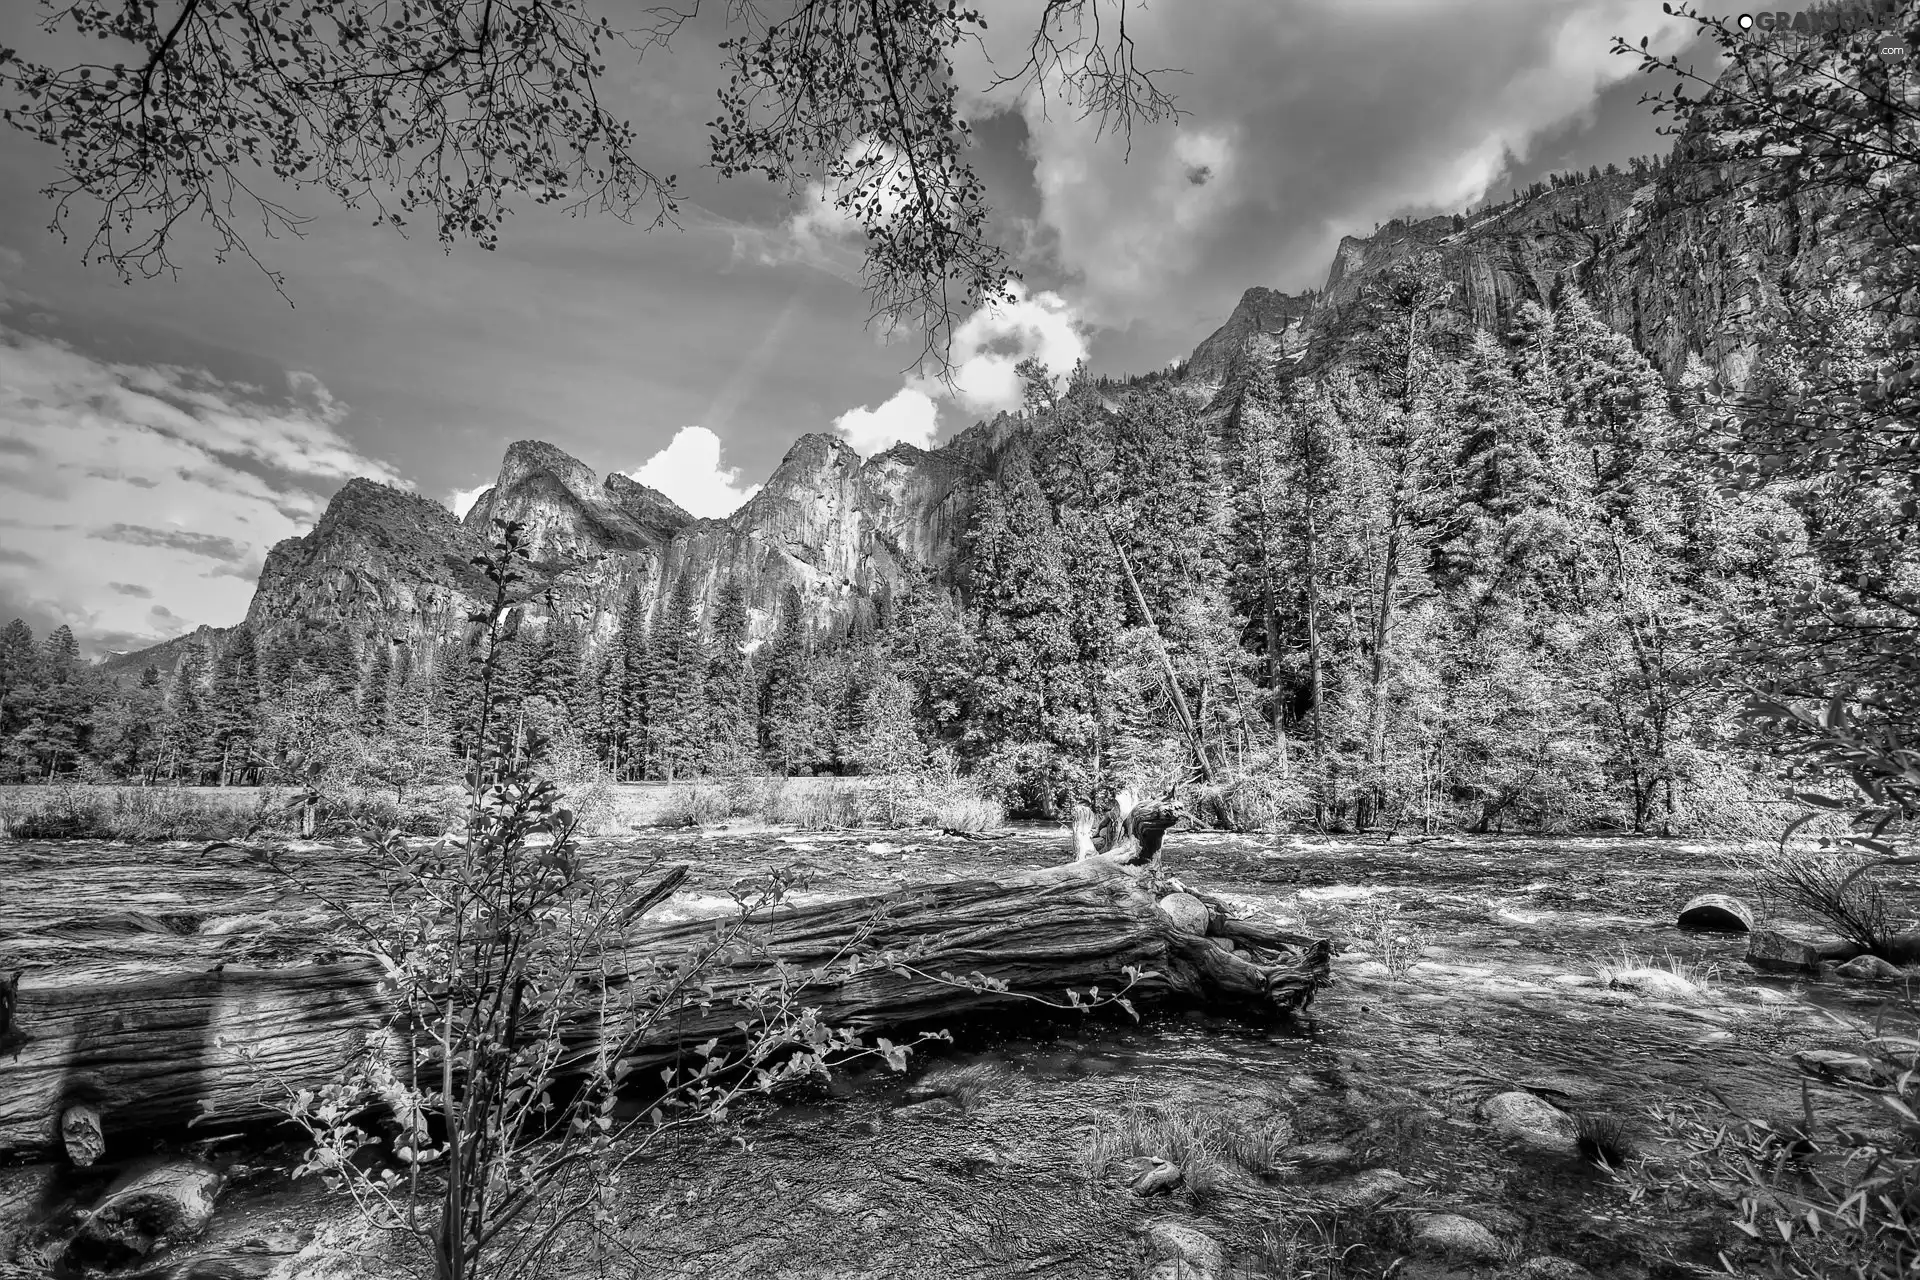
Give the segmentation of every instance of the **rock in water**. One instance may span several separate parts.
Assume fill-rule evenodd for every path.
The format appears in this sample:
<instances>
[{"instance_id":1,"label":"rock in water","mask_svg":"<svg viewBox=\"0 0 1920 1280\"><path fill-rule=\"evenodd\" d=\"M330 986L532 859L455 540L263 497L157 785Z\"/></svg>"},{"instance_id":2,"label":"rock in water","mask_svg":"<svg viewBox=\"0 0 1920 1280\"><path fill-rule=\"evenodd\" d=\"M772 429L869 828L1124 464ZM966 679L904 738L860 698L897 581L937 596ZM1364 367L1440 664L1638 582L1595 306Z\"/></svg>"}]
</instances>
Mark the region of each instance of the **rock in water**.
<instances>
[{"instance_id":1,"label":"rock in water","mask_svg":"<svg viewBox=\"0 0 1920 1280\"><path fill-rule=\"evenodd\" d=\"M1751 933L1753 927L1753 914L1746 904L1736 898L1721 893L1703 893L1693 898L1681 909L1677 922L1681 928L1703 931Z\"/></svg>"},{"instance_id":2,"label":"rock in water","mask_svg":"<svg viewBox=\"0 0 1920 1280\"><path fill-rule=\"evenodd\" d=\"M1817 971L1820 959L1816 948L1774 931L1755 931L1750 935L1746 956L1747 964L1764 971L1809 973Z\"/></svg>"},{"instance_id":3,"label":"rock in water","mask_svg":"<svg viewBox=\"0 0 1920 1280\"><path fill-rule=\"evenodd\" d=\"M1142 1198L1169 1193L1183 1181L1184 1173L1180 1166L1154 1156L1152 1166L1131 1183L1131 1190L1134 1195Z\"/></svg>"},{"instance_id":4,"label":"rock in water","mask_svg":"<svg viewBox=\"0 0 1920 1280\"><path fill-rule=\"evenodd\" d=\"M1184 1280L1211 1280L1222 1273L1226 1266L1225 1252L1219 1242L1195 1227L1181 1223L1163 1220L1147 1223L1143 1231L1146 1256L1142 1270L1148 1279L1180 1277Z\"/></svg>"},{"instance_id":5,"label":"rock in water","mask_svg":"<svg viewBox=\"0 0 1920 1280\"><path fill-rule=\"evenodd\" d=\"M1199 898L1187 893L1172 893L1159 900L1159 908L1172 924L1183 932L1205 936L1208 928L1209 914L1207 907Z\"/></svg>"},{"instance_id":6,"label":"rock in water","mask_svg":"<svg viewBox=\"0 0 1920 1280\"><path fill-rule=\"evenodd\" d=\"M1363 1170L1349 1178L1329 1184L1322 1189L1336 1208L1345 1211L1358 1211L1372 1209L1394 1198L1409 1184L1409 1180L1395 1170L1383 1168L1371 1168Z\"/></svg>"},{"instance_id":7,"label":"rock in water","mask_svg":"<svg viewBox=\"0 0 1920 1280\"><path fill-rule=\"evenodd\" d=\"M1543 1255L1528 1259L1508 1273L1509 1280L1593 1280L1593 1275L1588 1269L1572 1261L1554 1256Z\"/></svg>"},{"instance_id":8,"label":"rock in water","mask_svg":"<svg viewBox=\"0 0 1920 1280\"><path fill-rule=\"evenodd\" d=\"M1703 992L1691 981L1667 969L1651 967L1614 971L1611 975L1611 986L1632 990L1652 998L1684 1004L1696 1003L1703 998Z\"/></svg>"},{"instance_id":9,"label":"rock in water","mask_svg":"<svg viewBox=\"0 0 1920 1280\"><path fill-rule=\"evenodd\" d=\"M161 1247L197 1238L210 1224L223 1179L215 1169L201 1161L179 1160L164 1163L121 1181L84 1217L75 1238L67 1245L63 1259L67 1266L83 1271L116 1269L137 1263Z\"/></svg>"},{"instance_id":10,"label":"rock in water","mask_svg":"<svg viewBox=\"0 0 1920 1280\"><path fill-rule=\"evenodd\" d=\"M1500 1262L1508 1251L1487 1227L1462 1215L1446 1213L1420 1215L1413 1222L1412 1245L1417 1253L1453 1261L1480 1263Z\"/></svg>"},{"instance_id":11,"label":"rock in water","mask_svg":"<svg viewBox=\"0 0 1920 1280\"><path fill-rule=\"evenodd\" d=\"M1570 1116L1530 1092L1511 1091L1496 1095L1481 1105L1482 1114L1497 1133L1534 1149L1572 1155L1576 1152L1573 1120Z\"/></svg>"},{"instance_id":12,"label":"rock in water","mask_svg":"<svg viewBox=\"0 0 1920 1280\"><path fill-rule=\"evenodd\" d=\"M1879 957L1868 954L1860 956L1838 966L1834 972L1839 976L1856 980L1874 980L1881 981L1898 980L1905 976L1900 968Z\"/></svg>"}]
</instances>

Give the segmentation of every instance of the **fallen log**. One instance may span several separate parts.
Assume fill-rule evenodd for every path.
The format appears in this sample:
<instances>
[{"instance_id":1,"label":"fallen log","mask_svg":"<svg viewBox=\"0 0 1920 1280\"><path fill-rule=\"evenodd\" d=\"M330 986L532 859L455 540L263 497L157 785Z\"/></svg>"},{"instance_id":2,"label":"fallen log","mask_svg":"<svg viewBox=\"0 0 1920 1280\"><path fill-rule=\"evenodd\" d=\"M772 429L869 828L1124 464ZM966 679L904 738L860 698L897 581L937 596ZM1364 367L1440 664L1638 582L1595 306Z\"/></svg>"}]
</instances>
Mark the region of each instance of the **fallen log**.
<instances>
[{"instance_id":1,"label":"fallen log","mask_svg":"<svg viewBox=\"0 0 1920 1280\"><path fill-rule=\"evenodd\" d=\"M828 1024L865 1032L950 1026L1041 1000L1063 1004L1068 989L1119 991L1130 967L1142 974L1127 994L1135 1005L1197 1004L1259 1018L1282 1018L1306 1008L1328 971L1328 945L1233 921L1236 953L1168 921L1145 878L1101 858L1020 876L915 886L891 893L778 908L753 925L753 943L714 958L703 978L713 997L637 1030L631 1022L575 1026L568 1036L584 1052L608 1040L635 1069L672 1061L707 1039L735 1040L743 1005L774 978L776 962L804 983L798 1000ZM87 1106L108 1146L185 1128L219 1133L272 1120L270 1084L316 1086L371 1047L400 1052L387 1030L392 1012L372 960L336 964L165 974L124 982L39 985L34 973L18 992L19 1057L0 1066L0 1155L58 1150L65 1113ZM737 917L636 926L619 939L631 981L682 968Z\"/></svg>"}]
</instances>

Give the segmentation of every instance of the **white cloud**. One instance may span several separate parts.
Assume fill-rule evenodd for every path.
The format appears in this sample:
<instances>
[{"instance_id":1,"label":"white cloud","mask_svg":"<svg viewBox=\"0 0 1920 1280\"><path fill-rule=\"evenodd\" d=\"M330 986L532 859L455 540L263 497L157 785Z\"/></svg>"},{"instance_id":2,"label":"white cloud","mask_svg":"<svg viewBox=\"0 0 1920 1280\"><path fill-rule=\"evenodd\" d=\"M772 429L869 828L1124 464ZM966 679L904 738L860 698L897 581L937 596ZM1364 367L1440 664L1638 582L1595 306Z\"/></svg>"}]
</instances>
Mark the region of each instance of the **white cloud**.
<instances>
[{"instance_id":1,"label":"white cloud","mask_svg":"<svg viewBox=\"0 0 1920 1280\"><path fill-rule=\"evenodd\" d=\"M938 406L925 392L911 386L902 388L875 409L862 405L839 416L834 422L834 428L854 450L869 458L895 445L902 442L921 448L930 448L938 428Z\"/></svg>"},{"instance_id":2,"label":"white cloud","mask_svg":"<svg viewBox=\"0 0 1920 1280\"><path fill-rule=\"evenodd\" d=\"M491 482L485 481L468 489L457 489L449 493L444 501L457 517L464 519L477 500L493 486Z\"/></svg>"},{"instance_id":3,"label":"white cloud","mask_svg":"<svg viewBox=\"0 0 1920 1280\"><path fill-rule=\"evenodd\" d=\"M90 647L129 647L208 624L227 626L245 614L262 558L274 543L310 528L338 481L358 475L411 488L389 465L361 454L337 430L347 411L312 374L292 372L281 395L187 367L109 363L61 343L0 326L0 511L5 511L0 596L67 625Z\"/></svg>"},{"instance_id":4,"label":"white cloud","mask_svg":"<svg viewBox=\"0 0 1920 1280\"><path fill-rule=\"evenodd\" d=\"M979 415L1020 408L1023 390L1015 366L1029 355L1037 358L1056 376L1066 375L1087 352L1087 331L1074 307L1056 292L1031 292L1019 282L1013 282L1011 302L989 304L977 309L955 329L951 354L953 373L951 388L930 377L909 382L927 396L950 399L964 412Z\"/></svg>"},{"instance_id":5,"label":"white cloud","mask_svg":"<svg viewBox=\"0 0 1920 1280\"><path fill-rule=\"evenodd\" d=\"M760 490L758 484L742 488L740 469L721 464L722 444L717 434L702 426L685 426L677 432L666 448L656 453L637 469L626 473L634 479L659 491L696 517L715 518L730 514Z\"/></svg>"}]
</instances>

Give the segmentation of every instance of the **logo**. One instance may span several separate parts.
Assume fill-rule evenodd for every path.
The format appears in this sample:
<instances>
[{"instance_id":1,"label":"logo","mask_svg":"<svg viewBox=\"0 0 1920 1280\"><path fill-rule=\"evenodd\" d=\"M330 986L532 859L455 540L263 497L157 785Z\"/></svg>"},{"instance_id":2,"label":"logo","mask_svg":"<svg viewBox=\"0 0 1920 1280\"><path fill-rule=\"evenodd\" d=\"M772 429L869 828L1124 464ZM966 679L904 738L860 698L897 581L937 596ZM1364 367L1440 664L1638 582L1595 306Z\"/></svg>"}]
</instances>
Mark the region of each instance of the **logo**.
<instances>
[{"instance_id":1,"label":"logo","mask_svg":"<svg viewBox=\"0 0 1920 1280\"><path fill-rule=\"evenodd\" d=\"M1814 10L1757 12L1739 14L1735 23L1742 32L1818 34L1829 32L1854 32L1888 22L1897 17L1900 0L1854 0L1850 3L1830 6ZM1906 39L1894 32L1874 33L1873 55L1882 63L1904 62L1911 52Z\"/></svg>"}]
</instances>

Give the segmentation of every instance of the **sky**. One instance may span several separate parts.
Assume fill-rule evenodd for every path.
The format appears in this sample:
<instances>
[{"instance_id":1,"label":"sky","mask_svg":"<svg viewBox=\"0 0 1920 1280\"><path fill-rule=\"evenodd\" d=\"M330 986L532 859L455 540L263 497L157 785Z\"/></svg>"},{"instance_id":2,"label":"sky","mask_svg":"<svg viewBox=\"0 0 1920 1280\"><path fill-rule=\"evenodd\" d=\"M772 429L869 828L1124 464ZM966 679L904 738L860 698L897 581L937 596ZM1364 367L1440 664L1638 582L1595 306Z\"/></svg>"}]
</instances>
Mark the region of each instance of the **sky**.
<instances>
[{"instance_id":1,"label":"sky","mask_svg":"<svg viewBox=\"0 0 1920 1280\"><path fill-rule=\"evenodd\" d=\"M816 188L792 194L759 178L721 179L704 155L719 79L716 23L690 25L669 50L610 67L605 99L635 122L643 162L681 177L679 225L652 229L530 205L508 219L497 252L397 233L310 190L296 197L305 235L253 241L259 257L285 276L284 297L246 260L216 261L204 236L189 236L175 276L125 283L46 230L56 154L22 134L0 130L0 621L19 615L39 633L66 623L90 654L124 650L243 617L262 561L274 542L306 532L345 480L364 475L462 508L490 482L510 441L545 439L602 473L624 470L702 516L723 516L747 499L802 433L835 432L868 456L901 441L929 447L1019 399L1012 365L1033 354L1061 373L1084 357L1097 373L1142 372L1188 354L1255 284L1294 292L1323 284L1337 241L1395 217L1457 211L1557 171L1666 150L1632 60L1608 53L1614 34L1680 51L1687 33L1651 0L1149 0L1124 0L1144 61L1168 67L1181 120L1136 128L1130 146L1036 96L977 92L1013 55L1032 4L983 0L990 41L962 57L963 102L999 236L1022 274L1017 299L958 326L951 386L904 367L916 349L880 339L858 283L859 246ZM36 5L0 5L0 43L33 56L60 52L31 22ZM615 24L639 20L643 0L597 0Z\"/></svg>"}]
</instances>

